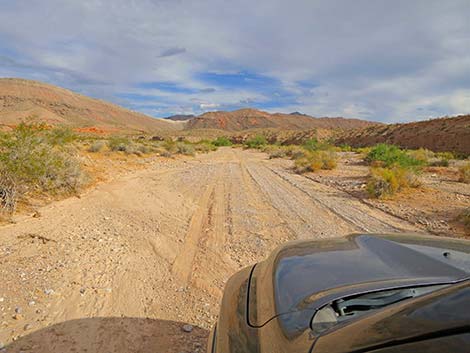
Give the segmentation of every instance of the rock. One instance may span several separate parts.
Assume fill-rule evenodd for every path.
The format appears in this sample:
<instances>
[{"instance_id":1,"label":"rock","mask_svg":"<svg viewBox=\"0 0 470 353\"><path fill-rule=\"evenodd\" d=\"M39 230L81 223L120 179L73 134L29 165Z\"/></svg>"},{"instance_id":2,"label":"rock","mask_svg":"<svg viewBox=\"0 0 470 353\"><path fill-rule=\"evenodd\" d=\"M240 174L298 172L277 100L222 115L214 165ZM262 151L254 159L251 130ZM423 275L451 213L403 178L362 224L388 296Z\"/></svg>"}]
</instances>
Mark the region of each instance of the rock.
<instances>
[{"instance_id":1,"label":"rock","mask_svg":"<svg viewBox=\"0 0 470 353\"><path fill-rule=\"evenodd\" d=\"M83 288L79 288L81 289L79 290L82 295L85 293L86 289L82 287Z\"/></svg>"},{"instance_id":2,"label":"rock","mask_svg":"<svg viewBox=\"0 0 470 353\"><path fill-rule=\"evenodd\" d=\"M27 304L30 306L34 306L36 304L35 301L31 300L33 301L31 301Z\"/></svg>"},{"instance_id":3,"label":"rock","mask_svg":"<svg viewBox=\"0 0 470 353\"><path fill-rule=\"evenodd\" d=\"M3 302L4 300L4 298L2 297L0 297L0 302Z\"/></svg>"},{"instance_id":4,"label":"rock","mask_svg":"<svg viewBox=\"0 0 470 353\"><path fill-rule=\"evenodd\" d=\"M46 295L50 295L54 293L54 290L52 289L45 289L44 292Z\"/></svg>"},{"instance_id":5,"label":"rock","mask_svg":"<svg viewBox=\"0 0 470 353\"><path fill-rule=\"evenodd\" d=\"M16 307L15 309L15 313L19 314L22 313L22 308L20 307Z\"/></svg>"},{"instance_id":6,"label":"rock","mask_svg":"<svg viewBox=\"0 0 470 353\"><path fill-rule=\"evenodd\" d=\"M182 329L184 332L189 333L193 331L193 326L188 324L184 325L183 325Z\"/></svg>"},{"instance_id":7,"label":"rock","mask_svg":"<svg viewBox=\"0 0 470 353\"><path fill-rule=\"evenodd\" d=\"M32 325L31 324L27 324L25 325L24 326L24 330L26 331L32 328Z\"/></svg>"},{"instance_id":8,"label":"rock","mask_svg":"<svg viewBox=\"0 0 470 353\"><path fill-rule=\"evenodd\" d=\"M21 320L22 319L22 315L20 314L14 314L13 317L13 319L17 320Z\"/></svg>"},{"instance_id":9,"label":"rock","mask_svg":"<svg viewBox=\"0 0 470 353\"><path fill-rule=\"evenodd\" d=\"M3 342L0 342L0 349L1 349L5 348L5 344L4 346Z\"/></svg>"}]
</instances>

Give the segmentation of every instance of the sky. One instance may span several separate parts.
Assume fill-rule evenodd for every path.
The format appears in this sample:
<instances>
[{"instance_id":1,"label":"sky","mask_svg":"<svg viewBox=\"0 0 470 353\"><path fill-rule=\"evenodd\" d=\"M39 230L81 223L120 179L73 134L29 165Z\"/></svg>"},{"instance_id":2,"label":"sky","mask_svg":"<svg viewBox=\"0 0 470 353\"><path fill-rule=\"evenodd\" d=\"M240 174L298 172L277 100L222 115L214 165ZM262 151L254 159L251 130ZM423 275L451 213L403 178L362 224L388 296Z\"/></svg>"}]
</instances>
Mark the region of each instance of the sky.
<instances>
[{"instance_id":1,"label":"sky","mask_svg":"<svg viewBox=\"0 0 470 353\"><path fill-rule=\"evenodd\" d=\"M110 101L155 117L163 117L175 114L200 114L207 111L228 110L251 107L273 112L300 112L316 116L340 116L386 122L403 122L447 115L470 113L470 0L282 0L79 0L0 0L0 77L16 77L38 80L61 86L86 95Z\"/></svg>"}]
</instances>

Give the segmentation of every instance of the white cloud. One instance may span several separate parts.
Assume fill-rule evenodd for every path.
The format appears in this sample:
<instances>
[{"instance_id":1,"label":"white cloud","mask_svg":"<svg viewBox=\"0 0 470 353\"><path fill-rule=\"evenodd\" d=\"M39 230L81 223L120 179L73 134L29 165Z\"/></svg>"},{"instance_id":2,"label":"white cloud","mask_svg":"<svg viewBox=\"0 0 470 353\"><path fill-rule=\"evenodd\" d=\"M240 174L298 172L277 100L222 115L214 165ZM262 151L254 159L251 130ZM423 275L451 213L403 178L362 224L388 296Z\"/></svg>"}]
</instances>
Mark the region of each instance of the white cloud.
<instances>
[{"instance_id":1,"label":"white cloud","mask_svg":"<svg viewBox=\"0 0 470 353\"><path fill-rule=\"evenodd\" d=\"M194 109L207 110L250 102L266 103L271 101L270 110L301 111L315 115L346 115L386 121L391 121L470 112L467 93L470 88L470 29L470 2L466 0L440 1L436 0L358 1L340 0L327 1L307 0L286 1L271 0L223 2L219 0L192 1L186 0L112 0L61 1L57 0L29 0L0 3L0 76L21 76L45 80L102 98L123 102L115 94L135 91L135 84L142 82L173 82L197 92L146 91L156 97L153 108L140 109L157 115ZM253 87L248 81L245 87L210 86L196 77L201 72L233 74L241 71L265 75L279 81L279 87ZM287 101L282 99L283 94L290 94L293 98ZM315 83L306 88L298 81Z\"/></svg>"}]
</instances>

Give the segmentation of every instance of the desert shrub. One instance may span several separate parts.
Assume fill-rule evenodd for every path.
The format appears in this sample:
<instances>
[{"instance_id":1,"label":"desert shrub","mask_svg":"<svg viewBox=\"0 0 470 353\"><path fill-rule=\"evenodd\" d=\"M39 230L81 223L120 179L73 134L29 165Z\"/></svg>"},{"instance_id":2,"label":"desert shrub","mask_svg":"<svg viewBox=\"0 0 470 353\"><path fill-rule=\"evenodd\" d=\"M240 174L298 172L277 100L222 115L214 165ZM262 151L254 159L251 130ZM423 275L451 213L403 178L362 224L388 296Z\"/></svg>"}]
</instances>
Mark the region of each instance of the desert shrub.
<instances>
[{"instance_id":1,"label":"desert shrub","mask_svg":"<svg viewBox=\"0 0 470 353\"><path fill-rule=\"evenodd\" d=\"M302 156L295 160L294 165L294 171L300 174L307 172L313 172L322 169L326 170L330 170L335 169L337 165L336 154L332 151L314 151L306 154Z\"/></svg>"},{"instance_id":2,"label":"desert shrub","mask_svg":"<svg viewBox=\"0 0 470 353\"><path fill-rule=\"evenodd\" d=\"M108 146L111 151L117 151L128 152L131 144L130 140L128 138L115 136L111 137L108 141Z\"/></svg>"},{"instance_id":3,"label":"desert shrub","mask_svg":"<svg viewBox=\"0 0 470 353\"><path fill-rule=\"evenodd\" d=\"M143 154L147 154L151 152L151 148L148 146L144 144L137 144L136 149L136 151Z\"/></svg>"},{"instance_id":4,"label":"desert shrub","mask_svg":"<svg viewBox=\"0 0 470 353\"><path fill-rule=\"evenodd\" d=\"M416 159L408 154L403 150L398 147L393 145L383 144L378 144L370 150L365 159L369 164L382 167L391 167L395 165L406 168L411 167L415 167L420 166L424 164L423 162Z\"/></svg>"},{"instance_id":5,"label":"desert shrub","mask_svg":"<svg viewBox=\"0 0 470 353\"><path fill-rule=\"evenodd\" d=\"M435 153L435 155L436 159L437 158L449 160L456 159L456 158L452 152L439 152Z\"/></svg>"},{"instance_id":6,"label":"desert shrub","mask_svg":"<svg viewBox=\"0 0 470 353\"><path fill-rule=\"evenodd\" d=\"M286 158L288 155L288 149L284 147L274 146L269 146L271 147L264 152L267 152L269 154L269 158L271 159L278 158Z\"/></svg>"},{"instance_id":7,"label":"desert shrub","mask_svg":"<svg viewBox=\"0 0 470 353\"><path fill-rule=\"evenodd\" d=\"M299 146L287 146L286 149L286 155L292 159L295 160L305 156L308 154L308 151L307 151L303 148Z\"/></svg>"},{"instance_id":8,"label":"desert shrub","mask_svg":"<svg viewBox=\"0 0 470 353\"><path fill-rule=\"evenodd\" d=\"M77 139L77 135L76 134L72 129L68 127L62 126L63 127L58 127L50 130L47 135L49 140L52 145L64 145L72 142Z\"/></svg>"},{"instance_id":9,"label":"desert shrub","mask_svg":"<svg viewBox=\"0 0 470 353\"><path fill-rule=\"evenodd\" d=\"M165 150L173 154L173 153L177 153L177 143L171 139L169 138L167 139L165 139L161 145Z\"/></svg>"},{"instance_id":10,"label":"desert shrub","mask_svg":"<svg viewBox=\"0 0 470 353\"><path fill-rule=\"evenodd\" d=\"M1 213L5 213L9 214L14 212L16 208L17 199L18 195L18 187L13 177L5 170L0 170L0 209Z\"/></svg>"},{"instance_id":11,"label":"desert shrub","mask_svg":"<svg viewBox=\"0 0 470 353\"><path fill-rule=\"evenodd\" d=\"M467 208L460 214L459 219L463 222L466 227L470 228L470 208Z\"/></svg>"},{"instance_id":12,"label":"desert shrub","mask_svg":"<svg viewBox=\"0 0 470 353\"><path fill-rule=\"evenodd\" d=\"M462 165L459 169L459 181L465 183L470 183L470 163L466 163L468 164Z\"/></svg>"},{"instance_id":13,"label":"desert shrub","mask_svg":"<svg viewBox=\"0 0 470 353\"><path fill-rule=\"evenodd\" d=\"M209 142L207 142L203 141L205 142L200 142L196 144L193 145L194 148L196 152L206 153L217 150L217 147L211 143Z\"/></svg>"},{"instance_id":14,"label":"desert shrub","mask_svg":"<svg viewBox=\"0 0 470 353\"><path fill-rule=\"evenodd\" d=\"M213 145L218 147L227 146L232 146L232 142L226 137L217 137L216 139L212 141L212 143Z\"/></svg>"},{"instance_id":15,"label":"desert shrub","mask_svg":"<svg viewBox=\"0 0 470 353\"><path fill-rule=\"evenodd\" d=\"M307 140L303 143L303 147L308 150L310 151L314 151L318 149L320 145L320 144L316 138L312 138Z\"/></svg>"},{"instance_id":16,"label":"desert shrub","mask_svg":"<svg viewBox=\"0 0 470 353\"><path fill-rule=\"evenodd\" d=\"M434 158L435 154L431 151L423 148L421 148L417 150L411 150L407 151L407 155L423 164L427 164L430 159Z\"/></svg>"},{"instance_id":17,"label":"desert shrub","mask_svg":"<svg viewBox=\"0 0 470 353\"><path fill-rule=\"evenodd\" d=\"M170 158L174 155L172 153L166 150L162 150L159 154L161 154L159 155L166 158Z\"/></svg>"},{"instance_id":18,"label":"desert shrub","mask_svg":"<svg viewBox=\"0 0 470 353\"><path fill-rule=\"evenodd\" d=\"M327 150L332 150L335 148L334 147L326 142L321 142L317 140L319 139L313 138L306 140L302 145L302 147L308 151Z\"/></svg>"},{"instance_id":19,"label":"desert shrub","mask_svg":"<svg viewBox=\"0 0 470 353\"><path fill-rule=\"evenodd\" d=\"M449 160L447 159L441 158L439 159L435 159L430 162L429 165L435 167L448 167L449 165Z\"/></svg>"},{"instance_id":20,"label":"desert shrub","mask_svg":"<svg viewBox=\"0 0 470 353\"><path fill-rule=\"evenodd\" d=\"M88 149L89 153L90 152L96 153L102 151L105 146L105 144L103 141L99 140L97 140L92 143Z\"/></svg>"},{"instance_id":21,"label":"desert shrub","mask_svg":"<svg viewBox=\"0 0 470 353\"><path fill-rule=\"evenodd\" d=\"M415 172L410 169L398 166L395 166L391 168L383 168L379 167L375 168L371 168L369 179L367 186L367 191L371 197L380 198L385 198L390 197L407 187L419 187L419 181Z\"/></svg>"},{"instance_id":22,"label":"desert shrub","mask_svg":"<svg viewBox=\"0 0 470 353\"><path fill-rule=\"evenodd\" d=\"M68 150L59 146L54 146L49 138L49 132L40 125L22 123L10 134L1 135L0 144L0 170L4 173L8 174L15 184L20 187L17 191L20 193L28 189L35 189L40 191L59 192L70 192L75 191L84 183L85 177L78 161Z\"/></svg>"},{"instance_id":23,"label":"desert shrub","mask_svg":"<svg viewBox=\"0 0 470 353\"><path fill-rule=\"evenodd\" d=\"M371 152L372 148L373 147L360 147L358 148L352 149L356 152L364 156L364 157L368 157L366 156Z\"/></svg>"},{"instance_id":24,"label":"desert shrub","mask_svg":"<svg viewBox=\"0 0 470 353\"><path fill-rule=\"evenodd\" d=\"M190 144L182 142L178 142L177 144L176 142L176 153L185 155L192 156L195 154L195 148Z\"/></svg>"},{"instance_id":25,"label":"desert shrub","mask_svg":"<svg viewBox=\"0 0 470 353\"><path fill-rule=\"evenodd\" d=\"M261 135L257 135L257 136L251 138L245 141L244 145L248 148L250 148L259 149L268 144L268 143L265 136Z\"/></svg>"},{"instance_id":26,"label":"desert shrub","mask_svg":"<svg viewBox=\"0 0 470 353\"><path fill-rule=\"evenodd\" d=\"M340 151L345 152L349 152L353 151L353 149L350 145L346 144L340 144L338 147Z\"/></svg>"}]
</instances>

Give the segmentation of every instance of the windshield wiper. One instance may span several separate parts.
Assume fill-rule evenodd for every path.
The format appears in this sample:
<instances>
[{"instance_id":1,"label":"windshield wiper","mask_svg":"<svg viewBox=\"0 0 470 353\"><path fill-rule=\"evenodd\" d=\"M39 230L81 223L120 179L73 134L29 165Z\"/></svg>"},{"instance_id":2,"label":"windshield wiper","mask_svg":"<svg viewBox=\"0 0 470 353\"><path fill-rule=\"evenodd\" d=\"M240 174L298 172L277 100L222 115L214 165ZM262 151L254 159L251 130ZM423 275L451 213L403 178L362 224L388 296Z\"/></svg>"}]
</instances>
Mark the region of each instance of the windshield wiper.
<instances>
[{"instance_id":1,"label":"windshield wiper","mask_svg":"<svg viewBox=\"0 0 470 353\"><path fill-rule=\"evenodd\" d=\"M316 311L312 319L311 326L313 332L318 334L335 325L341 322L355 318L373 310L377 310L404 300L417 297L447 286L448 285L434 285L428 286L380 291L378 291L338 299Z\"/></svg>"}]
</instances>

